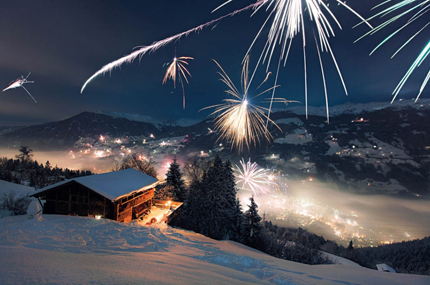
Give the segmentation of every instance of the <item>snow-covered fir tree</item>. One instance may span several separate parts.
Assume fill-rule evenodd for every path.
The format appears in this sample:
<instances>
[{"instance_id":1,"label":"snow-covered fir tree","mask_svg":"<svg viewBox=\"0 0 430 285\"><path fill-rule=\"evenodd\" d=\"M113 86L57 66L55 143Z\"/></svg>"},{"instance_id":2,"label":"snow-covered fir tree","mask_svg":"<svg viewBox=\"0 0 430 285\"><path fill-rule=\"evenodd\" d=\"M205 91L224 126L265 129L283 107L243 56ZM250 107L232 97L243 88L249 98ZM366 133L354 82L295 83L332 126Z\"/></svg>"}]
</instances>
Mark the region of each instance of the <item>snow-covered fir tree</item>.
<instances>
[{"instance_id":1,"label":"snow-covered fir tree","mask_svg":"<svg viewBox=\"0 0 430 285\"><path fill-rule=\"evenodd\" d=\"M175 157L170 165L169 169L166 175L166 182L167 186L172 186L173 188L173 193L176 200L180 201L184 201L187 195L185 186L184 181L182 178L182 175L180 171L180 166L177 162L176 157Z\"/></svg>"},{"instance_id":2,"label":"snow-covered fir tree","mask_svg":"<svg viewBox=\"0 0 430 285\"><path fill-rule=\"evenodd\" d=\"M258 213L258 206L255 202L253 196L250 199L251 204L250 202L249 208L244 214L244 220L243 235L245 244L252 245L254 245L255 242L259 236L260 233L262 228L261 222L261 218Z\"/></svg>"},{"instance_id":3,"label":"snow-covered fir tree","mask_svg":"<svg viewBox=\"0 0 430 285\"><path fill-rule=\"evenodd\" d=\"M231 237L231 239L235 241L240 242L242 241L243 233L243 216L242 207L239 199L236 199L234 210L234 222L233 229L234 231Z\"/></svg>"},{"instance_id":4,"label":"snow-covered fir tree","mask_svg":"<svg viewBox=\"0 0 430 285\"><path fill-rule=\"evenodd\" d=\"M237 235L236 216L236 191L232 169L229 160L225 164L218 154L214 160L212 166L204 174L201 181L194 179L190 186L190 192L184 204L184 213L183 226L188 229L192 229L207 236L217 239L236 239Z\"/></svg>"}]
</instances>

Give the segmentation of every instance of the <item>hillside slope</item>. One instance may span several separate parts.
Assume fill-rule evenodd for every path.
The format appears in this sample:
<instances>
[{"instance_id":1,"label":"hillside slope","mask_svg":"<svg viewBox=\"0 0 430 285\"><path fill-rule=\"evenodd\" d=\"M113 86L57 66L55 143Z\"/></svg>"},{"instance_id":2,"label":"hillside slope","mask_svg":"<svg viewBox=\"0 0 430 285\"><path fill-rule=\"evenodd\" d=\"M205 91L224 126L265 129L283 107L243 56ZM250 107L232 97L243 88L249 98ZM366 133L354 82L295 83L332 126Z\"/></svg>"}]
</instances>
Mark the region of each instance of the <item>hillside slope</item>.
<instances>
[{"instance_id":1,"label":"hillside slope","mask_svg":"<svg viewBox=\"0 0 430 285\"><path fill-rule=\"evenodd\" d=\"M0 284L7 284L84 284L247 284L407 284L430 284L430 276L385 273L354 266L337 265L311 266L277 259L237 243L226 241L216 241L195 233L169 227L164 224L158 224L148 227L137 222L125 224L107 220L96 220L92 218L44 215L42 221L30 220L23 216L7 217L0 220Z\"/></svg>"}]
</instances>

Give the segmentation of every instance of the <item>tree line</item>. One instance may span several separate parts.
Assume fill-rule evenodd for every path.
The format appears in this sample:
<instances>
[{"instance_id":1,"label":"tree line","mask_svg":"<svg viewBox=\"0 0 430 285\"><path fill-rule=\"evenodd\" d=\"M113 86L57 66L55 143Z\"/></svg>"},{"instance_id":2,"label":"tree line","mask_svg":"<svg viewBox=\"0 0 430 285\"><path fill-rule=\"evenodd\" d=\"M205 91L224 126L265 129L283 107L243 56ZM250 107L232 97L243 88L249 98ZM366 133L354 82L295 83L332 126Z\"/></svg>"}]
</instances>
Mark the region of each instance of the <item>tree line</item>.
<instances>
[{"instance_id":1,"label":"tree line","mask_svg":"<svg viewBox=\"0 0 430 285\"><path fill-rule=\"evenodd\" d=\"M169 169L165 184L156 190L156 197L175 200L184 202L179 213L169 224L178 227L196 232L217 240L232 240L265 252L273 256L289 260L310 264L317 264L328 263L327 259L323 258L318 250L280 240L268 227L269 223L263 220L258 212L258 206L253 197L250 197L247 209L243 210L240 201L236 198L237 190L231 163L228 159L224 162L218 154L210 164L201 163L195 158L190 159L193 163L189 164L189 169L185 171L192 179L188 187L184 185L178 163L174 160ZM198 171L191 165L204 165L204 169Z\"/></svg>"},{"instance_id":2,"label":"tree line","mask_svg":"<svg viewBox=\"0 0 430 285\"><path fill-rule=\"evenodd\" d=\"M280 227L262 219L258 212L258 206L251 196L247 210L243 211L240 202L236 197L237 190L231 164L229 160L224 161L217 155L212 163L204 163L196 158L191 158L187 163L185 173L192 178L188 188L184 182L176 158L171 165L167 174L166 183L156 190L156 194L161 198L170 199L184 202L179 214L168 224L193 231L218 240L225 239L236 241L252 247L273 256L292 261L308 264L326 264L332 262L321 253L327 252L353 261L367 268L376 269L376 264L385 263L389 265L398 272L430 275L430 237L414 241L398 243L376 247L354 248L352 241L345 247L318 235L309 232L305 229Z\"/></svg>"},{"instance_id":3,"label":"tree line","mask_svg":"<svg viewBox=\"0 0 430 285\"><path fill-rule=\"evenodd\" d=\"M39 164L37 160L33 160L33 150L27 146L20 146L19 153L15 157L15 159L11 159L4 157L0 158L0 179L10 182L20 184L26 184L37 189L56 183L65 179L69 179L94 174L90 171L86 170L73 170L66 168L60 168L56 165L54 166L48 161L43 164Z\"/></svg>"}]
</instances>

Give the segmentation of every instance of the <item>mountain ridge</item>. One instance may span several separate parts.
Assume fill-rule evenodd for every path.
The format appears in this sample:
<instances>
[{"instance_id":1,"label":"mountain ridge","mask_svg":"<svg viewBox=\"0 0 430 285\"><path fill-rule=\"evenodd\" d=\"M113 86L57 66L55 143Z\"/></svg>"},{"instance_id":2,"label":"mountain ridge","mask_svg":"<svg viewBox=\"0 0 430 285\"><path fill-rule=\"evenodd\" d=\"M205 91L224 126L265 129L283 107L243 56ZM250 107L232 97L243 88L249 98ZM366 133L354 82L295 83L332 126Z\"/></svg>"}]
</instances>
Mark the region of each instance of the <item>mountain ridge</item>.
<instances>
[{"instance_id":1,"label":"mountain ridge","mask_svg":"<svg viewBox=\"0 0 430 285\"><path fill-rule=\"evenodd\" d=\"M65 120L16 130L0 136L0 146L17 148L21 145L27 145L34 149L67 151L93 153L95 158L108 157L120 161L125 154L133 152L154 160L158 167L162 167L167 157L177 156L185 162L190 155L206 156L211 157L218 153L238 165L240 160L250 158L261 167L275 168L291 178L309 182L314 179L332 183L338 187L360 193L367 193L397 195L412 197L430 197L430 127L427 122L430 117L430 100L421 100L416 104L402 101L391 105L387 103L345 104L331 109L333 116L331 123L327 125L325 116L316 115L321 108L310 108L308 119L296 109L287 109L273 113L271 117L281 128L282 132L272 126L268 126L274 140L269 144L265 142L240 154L236 150L231 148L231 142L219 139L219 133L213 129L212 119L206 119L199 123L184 127L160 124L156 126L148 122L139 122L120 117L115 117L93 112L85 112ZM102 135L106 140L100 140Z\"/></svg>"}]
</instances>

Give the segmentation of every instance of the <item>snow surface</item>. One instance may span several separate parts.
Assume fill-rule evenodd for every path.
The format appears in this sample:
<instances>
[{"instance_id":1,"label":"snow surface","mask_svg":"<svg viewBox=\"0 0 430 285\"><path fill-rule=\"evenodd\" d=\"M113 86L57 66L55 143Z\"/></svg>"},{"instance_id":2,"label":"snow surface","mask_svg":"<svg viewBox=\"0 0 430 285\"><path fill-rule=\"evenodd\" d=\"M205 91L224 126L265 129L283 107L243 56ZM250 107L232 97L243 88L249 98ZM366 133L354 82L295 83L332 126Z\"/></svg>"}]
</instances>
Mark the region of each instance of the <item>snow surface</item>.
<instances>
[{"instance_id":1,"label":"snow surface","mask_svg":"<svg viewBox=\"0 0 430 285\"><path fill-rule=\"evenodd\" d=\"M296 144L294 145L302 144L306 144L312 142L312 138L311 134L309 134L305 128L297 128L299 129L295 129L292 133L286 133L284 137L280 138L276 138L273 143L282 144Z\"/></svg>"},{"instance_id":2,"label":"snow surface","mask_svg":"<svg viewBox=\"0 0 430 285\"><path fill-rule=\"evenodd\" d=\"M359 114L366 111L366 112L388 108L399 109L410 107L418 110L421 109L430 109L430 99L420 99L416 104L414 98L410 100L398 100L390 104L390 102L380 102L358 103L347 103L339 105L331 106L329 108L330 117L337 116L343 114ZM290 111L298 115L306 115L306 108L303 106L295 106L281 109L275 108L274 107L273 111ZM326 110L325 106L320 107L308 106L308 114L313 115L326 117Z\"/></svg>"},{"instance_id":3,"label":"snow surface","mask_svg":"<svg viewBox=\"0 0 430 285\"><path fill-rule=\"evenodd\" d=\"M9 194L10 191L14 191L16 195L23 196L29 195L31 193L35 191L34 187L31 187L14 183L9 182L4 180L0 180L0 195L7 194Z\"/></svg>"},{"instance_id":4,"label":"snow surface","mask_svg":"<svg viewBox=\"0 0 430 285\"><path fill-rule=\"evenodd\" d=\"M0 198L4 195L8 196L12 193L14 194L14 198L17 199L23 196L27 196L33 193L35 189L32 187L27 186L13 183L7 181L1 180L0 181ZM0 209L0 218L7 216L14 214L8 210L4 210Z\"/></svg>"},{"instance_id":5,"label":"snow surface","mask_svg":"<svg viewBox=\"0 0 430 285\"><path fill-rule=\"evenodd\" d=\"M112 201L116 200L125 195L155 187L159 183L157 179L131 168L129 169L112 172L75 178L67 180L45 187L33 193L34 195L67 183L71 181L75 181L89 188Z\"/></svg>"},{"instance_id":6,"label":"snow surface","mask_svg":"<svg viewBox=\"0 0 430 285\"><path fill-rule=\"evenodd\" d=\"M325 265L313 266L277 259L245 246L231 241L216 241L192 232L168 227L163 223L146 226L142 223L134 222L125 224L110 220L97 220L93 218L55 215L43 215L42 221L30 220L25 216L17 216L0 219L0 284L378 284L430 284L430 276L387 273L355 266L341 265Z\"/></svg>"}]
</instances>

